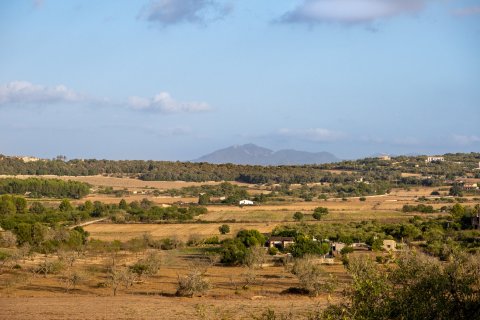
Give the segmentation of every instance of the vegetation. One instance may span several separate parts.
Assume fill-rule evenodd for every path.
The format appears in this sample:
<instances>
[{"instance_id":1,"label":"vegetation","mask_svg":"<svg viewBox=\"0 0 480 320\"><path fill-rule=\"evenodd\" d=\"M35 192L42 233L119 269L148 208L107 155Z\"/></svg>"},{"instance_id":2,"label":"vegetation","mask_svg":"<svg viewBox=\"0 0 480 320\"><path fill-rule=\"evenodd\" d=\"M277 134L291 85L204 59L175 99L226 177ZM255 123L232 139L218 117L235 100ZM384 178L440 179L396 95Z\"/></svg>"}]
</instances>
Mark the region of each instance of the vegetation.
<instances>
[{"instance_id":1,"label":"vegetation","mask_svg":"<svg viewBox=\"0 0 480 320\"><path fill-rule=\"evenodd\" d=\"M229 225L224 224L219 227L219 232L222 234L228 234L230 232L230 228Z\"/></svg>"},{"instance_id":2,"label":"vegetation","mask_svg":"<svg viewBox=\"0 0 480 320\"><path fill-rule=\"evenodd\" d=\"M57 179L49 179L29 178L25 179L11 178L2 178L0 181L0 194L4 194L27 195L34 198L44 197L63 198L72 198L79 199L89 194L90 190L90 185L82 182L74 181L65 181Z\"/></svg>"},{"instance_id":3,"label":"vegetation","mask_svg":"<svg viewBox=\"0 0 480 320\"><path fill-rule=\"evenodd\" d=\"M358 196L383 193L393 186L431 186L438 185L443 181L461 176L477 167L480 157L480 153L470 153L468 154L446 154L444 162L427 164L422 156L412 157L401 156L392 158L392 161L384 161L374 158L319 165L297 166L273 166L269 167L226 164L218 165L203 163L152 161L139 161L135 160L123 161L97 160L92 159L63 161L59 160L46 160L25 163L20 159L0 155L0 174L22 174L39 175L46 174L79 176L104 174L135 175L144 180L177 181L237 181L249 183L300 183L323 182L335 184L334 189L338 193L354 194ZM401 176L401 172L423 175L419 178L414 176L406 177ZM339 170L346 173L334 174L324 170ZM356 181L368 181L369 184L362 182L352 184Z\"/></svg>"},{"instance_id":4,"label":"vegetation","mask_svg":"<svg viewBox=\"0 0 480 320\"><path fill-rule=\"evenodd\" d=\"M477 319L480 315L480 263L479 256L466 255L462 253L455 253L452 260L442 263L436 259L420 253L408 252L399 256L397 262L398 267L387 270L383 269L367 258L349 258L348 270L353 278L352 290L347 293L348 302L329 307L323 315L324 319L469 319Z\"/></svg>"}]
</instances>

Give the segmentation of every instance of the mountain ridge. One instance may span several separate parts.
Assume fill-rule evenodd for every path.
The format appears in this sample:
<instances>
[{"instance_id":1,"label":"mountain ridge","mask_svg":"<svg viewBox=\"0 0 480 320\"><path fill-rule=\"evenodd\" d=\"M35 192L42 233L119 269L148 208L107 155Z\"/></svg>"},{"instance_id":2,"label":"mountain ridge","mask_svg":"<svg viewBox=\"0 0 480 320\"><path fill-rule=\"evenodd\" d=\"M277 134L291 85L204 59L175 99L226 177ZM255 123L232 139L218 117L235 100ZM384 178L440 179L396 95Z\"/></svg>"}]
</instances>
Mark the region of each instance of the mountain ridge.
<instances>
[{"instance_id":1,"label":"mountain ridge","mask_svg":"<svg viewBox=\"0 0 480 320\"><path fill-rule=\"evenodd\" d=\"M341 160L331 153L323 151L321 152L310 152L291 149L284 149L276 151L250 143L249 144L239 145L235 145L225 148L217 150L193 160L193 162L206 162L214 164L229 163L247 165L293 165L318 164L341 161Z\"/></svg>"}]
</instances>

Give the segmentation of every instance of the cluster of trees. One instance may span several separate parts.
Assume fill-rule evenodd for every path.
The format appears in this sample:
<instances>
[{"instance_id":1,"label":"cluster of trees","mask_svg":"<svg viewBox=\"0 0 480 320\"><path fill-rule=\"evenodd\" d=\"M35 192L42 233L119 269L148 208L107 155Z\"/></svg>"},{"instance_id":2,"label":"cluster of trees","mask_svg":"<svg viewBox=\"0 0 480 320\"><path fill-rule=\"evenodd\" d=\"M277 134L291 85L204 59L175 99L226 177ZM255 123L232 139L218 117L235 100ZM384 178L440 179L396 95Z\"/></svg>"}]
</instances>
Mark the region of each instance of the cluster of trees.
<instances>
[{"instance_id":1,"label":"cluster of trees","mask_svg":"<svg viewBox=\"0 0 480 320\"><path fill-rule=\"evenodd\" d=\"M149 223L164 220L171 220L182 221L191 220L196 216L207 213L207 208L200 206L177 207L179 206L162 207L156 206L150 201L144 198L141 202L135 201L128 203L123 199L119 202L118 208L123 211L117 211L114 217L114 221L118 223L129 221L135 221Z\"/></svg>"},{"instance_id":2,"label":"cluster of trees","mask_svg":"<svg viewBox=\"0 0 480 320\"><path fill-rule=\"evenodd\" d=\"M456 204L448 209L450 215L436 218L415 216L407 222L395 223L382 223L375 221L352 222L347 224L334 223L330 224L301 224L277 227L272 231L272 235L299 237L299 235L304 236L308 239L327 239L344 243L348 245L356 242L368 244L373 250L380 250L384 239L392 239L409 243L420 241L420 247L431 255L446 259L451 255L452 248L461 249L471 253L480 252L480 231L472 229L471 219L480 209L480 205L470 206L464 206L460 204ZM292 253L300 248L301 241L297 240L296 246L291 248ZM299 252L316 253L315 250L308 249ZM304 254L295 254L299 257ZM315 244L321 245L320 241Z\"/></svg>"},{"instance_id":3,"label":"cluster of trees","mask_svg":"<svg viewBox=\"0 0 480 320\"><path fill-rule=\"evenodd\" d=\"M46 206L37 200L29 204L24 198L4 194L0 199L0 225L4 230L8 230L14 233L18 244L28 243L36 247L55 247L60 242L49 241L60 237L55 231L62 233L66 225L77 224L83 221L96 217L108 216L115 222L119 223L130 221L153 222L171 220L181 221L190 220L194 217L207 212L205 207L197 206L181 207L173 206L164 208L153 205L149 200L145 199L140 202L136 201L129 203L122 199L118 204L107 204L97 201L93 202L87 201L77 206L72 205L68 199L64 199L56 206L52 205ZM69 237L63 235L63 240Z\"/></svg>"},{"instance_id":4,"label":"cluster of trees","mask_svg":"<svg viewBox=\"0 0 480 320\"><path fill-rule=\"evenodd\" d=\"M248 260L249 255L251 255L255 247L262 246L266 243L266 238L259 231L255 230L242 230L237 233L236 237L231 239L227 239L222 242L222 246L221 255L222 255L221 262L230 265L242 264L246 264Z\"/></svg>"},{"instance_id":5,"label":"cluster of trees","mask_svg":"<svg viewBox=\"0 0 480 320\"><path fill-rule=\"evenodd\" d=\"M0 155L0 174L27 174L40 175L44 174L63 175L90 175L105 174L137 176L144 180L157 180L172 181L176 180L193 181L239 181L249 183L299 183L326 182L336 184L352 184L348 182L362 178L370 182L388 182L389 186L383 186L384 190L394 186L424 185L429 186L442 184L445 180L452 180L456 177L464 176L468 173L480 174L472 170L477 167L480 160L480 153L448 154L444 156L447 161L433 164L425 164L425 157L396 157L389 161L384 161L374 158L319 165L289 166L255 166L224 164L217 165L205 163L154 161L138 161L134 160L122 161L100 160L91 159L87 160L71 160L66 162L61 160L50 160L31 162L26 163L19 159ZM357 191L359 195L372 193L371 188L377 189L382 186L371 187L367 186L360 187ZM422 178L412 177L401 177L402 172L421 174ZM341 170L340 174L328 172L324 170Z\"/></svg>"},{"instance_id":6,"label":"cluster of trees","mask_svg":"<svg viewBox=\"0 0 480 320\"><path fill-rule=\"evenodd\" d=\"M429 213L433 213L437 211L430 205L418 204L420 205L405 205L402 207L402 211L406 213L411 212Z\"/></svg>"},{"instance_id":7,"label":"cluster of trees","mask_svg":"<svg viewBox=\"0 0 480 320\"><path fill-rule=\"evenodd\" d=\"M66 198L72 198L79 199L89 194L91 186L86 183L75 181L65 181L57 179L49 179L29 178L25 179L11 178L0 179L0 194L13 194L22 195L27 194L31 197L36 197L34 198L43 197Z\"/></svg>"}]
</instances>

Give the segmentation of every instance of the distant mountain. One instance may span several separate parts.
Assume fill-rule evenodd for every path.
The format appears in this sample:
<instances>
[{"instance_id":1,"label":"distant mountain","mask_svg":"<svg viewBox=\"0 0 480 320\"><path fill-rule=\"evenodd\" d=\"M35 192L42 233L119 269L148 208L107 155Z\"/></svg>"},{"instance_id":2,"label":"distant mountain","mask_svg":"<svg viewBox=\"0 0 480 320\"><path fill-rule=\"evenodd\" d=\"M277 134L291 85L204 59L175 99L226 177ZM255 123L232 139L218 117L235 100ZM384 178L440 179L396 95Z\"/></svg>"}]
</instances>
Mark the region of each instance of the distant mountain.
<instances>
[{"instance_id":1,"label":"distant mountain","mask_svg":"<svg viewBox=\"0 0 480 320\"><path fill-rule=\"evenodd\" d=\"M333 154L326 152L313 153L309 152L293 150L281 150L275 152L269 149L252 144L246 144L244 145L237 145L218 150L194 160L194 162L206 162L215 164L226 163L257 165L291 165L316 164L336 162L340 160Z\"/></svg>"}]
</instances>

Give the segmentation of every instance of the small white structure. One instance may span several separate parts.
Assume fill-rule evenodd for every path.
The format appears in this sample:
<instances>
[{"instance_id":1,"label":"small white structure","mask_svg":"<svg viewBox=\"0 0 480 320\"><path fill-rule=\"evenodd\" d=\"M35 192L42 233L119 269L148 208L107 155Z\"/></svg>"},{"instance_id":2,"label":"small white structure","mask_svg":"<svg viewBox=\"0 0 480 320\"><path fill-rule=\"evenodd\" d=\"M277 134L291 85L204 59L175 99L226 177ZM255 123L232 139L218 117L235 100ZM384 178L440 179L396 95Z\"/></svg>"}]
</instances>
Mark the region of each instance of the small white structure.
<instances>
[{"instance_id":1,"label":"small white structure","mask_svg":"<svg viewBox=\"0 0 480 320\"><path fill-rule=\"evenodd\" d=\"M240 202L239 200L239 205L253 205L254 203L253 201L249 200L241 200Z\"/></svg>"},{"instance_id":2,"label":"small white structure","mask_svg":"<svg viewBox=\"0 0 480 320\"><path fill-rule=\"evenodd\" d=\"M444 158L444 157L429 156L425 161L426 163L437 162L441 162L445 161Z\"/></svg>"},{"instance_id":3,"label":"small white structure","mask_svg":"<svg viewBox=\"0 0 480 320\"><path fill-rule=\"evenodd\" d=\"M396 242L393 240L385 239L387 240L383 240L383 244L382 248L386 251L395 251L396 249Z\"/></svg>"},{"instance_id":4,"label":"small white structure","mask_svg":"<svg viewBox=\"0 0 480 320\"><path fill-rule=\"evenodd\" d=\"M388 155L381 155L377 157L379 160L388 161L392 160L390 159L392 158Z\"/></svg>"}]
</instances>

